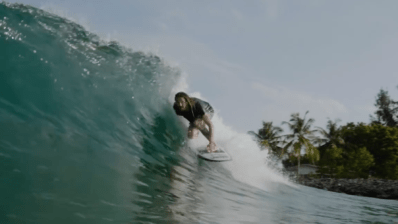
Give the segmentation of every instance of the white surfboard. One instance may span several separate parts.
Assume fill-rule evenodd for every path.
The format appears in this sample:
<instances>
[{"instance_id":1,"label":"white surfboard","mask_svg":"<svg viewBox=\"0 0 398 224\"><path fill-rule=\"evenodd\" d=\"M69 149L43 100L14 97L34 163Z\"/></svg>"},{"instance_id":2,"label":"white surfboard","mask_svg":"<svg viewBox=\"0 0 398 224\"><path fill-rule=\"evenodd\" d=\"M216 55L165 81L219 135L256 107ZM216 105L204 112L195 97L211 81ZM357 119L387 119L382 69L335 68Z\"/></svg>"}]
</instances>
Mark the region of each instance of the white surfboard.
<instances>
[{"instance_id":1,"label":"white surfboard","mask_svg":"<svg viewBox=\"0 0 398 224\"><path fill-rule=\"evenodd\" d=\"M210 153L205 149L207 148L198 150L198 157L205 160L217 162L230 161L232 160L231 156L221 147L217 146L217 150L218 151Z\"/></svg>"}]
</instances>

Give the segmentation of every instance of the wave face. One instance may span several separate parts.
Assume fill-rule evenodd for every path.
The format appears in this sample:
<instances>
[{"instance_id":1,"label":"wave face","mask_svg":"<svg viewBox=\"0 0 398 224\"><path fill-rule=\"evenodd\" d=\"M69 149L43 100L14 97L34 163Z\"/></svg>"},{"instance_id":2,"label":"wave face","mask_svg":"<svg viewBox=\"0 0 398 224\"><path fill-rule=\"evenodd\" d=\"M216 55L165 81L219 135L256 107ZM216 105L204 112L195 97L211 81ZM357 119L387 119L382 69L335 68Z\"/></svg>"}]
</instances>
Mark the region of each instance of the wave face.
<instances>
[{"instance_id":1,"label":"wave face","mask_svg":"<svg viewBox=\"0 0 398 224\"><path fill-rule=\"evenodd\" d=\"M88 32L81 26L59 17L31 7L19 5L9 5L2 3L0 7L0 72L0 168L1 188L0 201L8 203L4 212L7 219L36 220L51 223L67 211L71 217L65 219L65 223L75 223L76 219L89 219L100 214L106 219L114 220L123 209L124 197L133 183L130 175L138 175L134 178L137 183L146 183L145 179L140 181L140 169L155 169L159 177L168 179L169 167L177 161L175 150L179 148L184 141L184 135L167 100L171 90L179 76L179 71L166 65L159 57L127 49L115 43L103 42L96 36Z\"/></svg>"},{"instance_id":2,"label":"wave face","mask_svg":"<svg viewBox=\"0 0 398 224\"><path fill-rule=\"evenodd\" d=\"M227 149L234 161L225 163L212 163L196 158L196 149L207 145L202 135L197 141L186 141L186 122L177 117L172 109L172 99L176 90L182 90L179 86L181 75L179 69L171 67L162 59L155 55L128 49L115 42L106 42L77 24L53 14L28 6L0 2L0 223L221 223L360 223L367 222L391 223L397 220L397 205L392 202L337 194L295 185L290 182L269 165L271 161L266 159L266 152L261 152L248 135L235 132L224 124L217 113L213 119L216 130L216 142Z\"/></svg>"}]
</instances>

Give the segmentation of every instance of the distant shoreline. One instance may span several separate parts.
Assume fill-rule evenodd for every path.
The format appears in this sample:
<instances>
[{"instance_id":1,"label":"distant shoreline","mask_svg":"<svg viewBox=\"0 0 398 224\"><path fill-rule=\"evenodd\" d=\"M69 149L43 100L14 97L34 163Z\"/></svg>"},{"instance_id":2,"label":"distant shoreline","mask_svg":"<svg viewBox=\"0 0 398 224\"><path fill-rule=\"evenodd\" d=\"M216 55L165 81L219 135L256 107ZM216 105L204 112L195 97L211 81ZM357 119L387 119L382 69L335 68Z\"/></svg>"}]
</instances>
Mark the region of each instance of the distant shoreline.
<instances>
[{"instance_id":1,"label":"distant shoreline","mask_svg":"<svg viewBox=\"0 0 398 224\"><path fill-rule=\"evenodd\" d=\"M345 179L323 178L313 178L305 176L301 176L297 181L297 183L307 186L334 192L343 193L360 196L370 197L382 199L389 199L398 200L398 180L371 179Z\"/></svg>"}]
</instances>

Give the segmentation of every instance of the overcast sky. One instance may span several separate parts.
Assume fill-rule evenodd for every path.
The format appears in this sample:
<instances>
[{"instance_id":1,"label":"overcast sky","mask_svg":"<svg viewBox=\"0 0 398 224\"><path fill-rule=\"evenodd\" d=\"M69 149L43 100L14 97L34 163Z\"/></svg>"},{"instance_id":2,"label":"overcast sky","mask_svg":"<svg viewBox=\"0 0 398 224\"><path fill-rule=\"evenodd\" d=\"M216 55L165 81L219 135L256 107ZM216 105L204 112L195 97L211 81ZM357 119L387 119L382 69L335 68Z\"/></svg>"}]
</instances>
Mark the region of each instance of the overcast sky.
<instances>
[{"instance_id":1,"label":"overcast sky","mask_svg":"<svg viewBox=\"0 0 398 224\"><path fill-rule=\"evenodd\" d=\"M393 99L398 100L398 12L398 1L394 0L375 1L371 0L305 0L297 1L265 0L202 0L198 1L182 0L114 0L110 1L90 0L19 0L10 2L18 2L49 10L74 19L102 37L116 40L134 49L155 52L167 62L180 68L187 77L190 92L198 92L210 102L224 120L225 124L240 132L259 129L264 121L273 121L275 125L281 125L281 121L289 121L291 113L299 112L302 116L309 109L308 117L316 119L315 126L325 127L327 118L343 120L340 124L351 122L369 122L369 115L375 111L374 102L377 94L381 88L387 89Z\"/></svg>"}]
</instances>

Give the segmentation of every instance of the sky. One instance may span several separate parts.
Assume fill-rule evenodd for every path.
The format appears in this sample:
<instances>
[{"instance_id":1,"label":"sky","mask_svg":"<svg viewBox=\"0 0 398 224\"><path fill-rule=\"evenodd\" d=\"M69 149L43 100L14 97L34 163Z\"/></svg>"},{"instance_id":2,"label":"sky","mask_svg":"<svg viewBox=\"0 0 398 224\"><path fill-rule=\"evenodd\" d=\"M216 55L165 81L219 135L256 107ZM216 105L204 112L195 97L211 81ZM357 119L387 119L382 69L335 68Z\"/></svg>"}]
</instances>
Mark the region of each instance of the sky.
<instances>
[{"instance_id":1,"label":"sky","mask_svg":"<svg viewBox=\"0 0 398 224\"><path fill-rule=\"evenodd\" d=\"M302 116L309 110L307 117L315 119L315 126L325 128L327 120L341 119L341 126L349 122L369 122L369 117L376 109L374 105L376 96L381 88L387 90L393 99L398 100L398 12L398 1L392 0L375 1L371 0L303 0L299 1L277 0L204 0L200 1L184 0L114 0L110 1L98 0L12 0L8 1L32 5L72 19L105 39L118 41L128 47L157 54L171 65L179 67L186 78L189 86L189 92L199 92L215 109L223 119L224 123L239 132L256 131L262 127L262 121L271 122L287 131L287 125L281 125L281 121L289 121L291 113L298 113Z\"/></svg>"}]
</instances>

